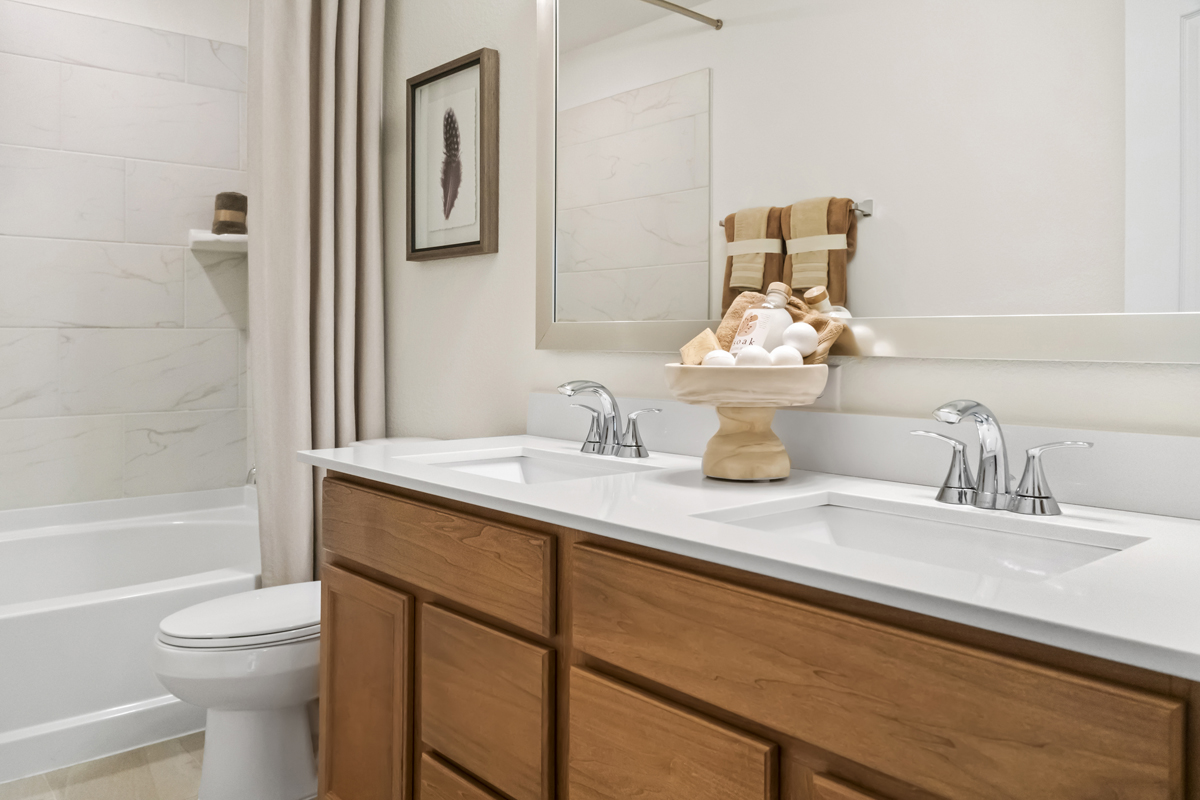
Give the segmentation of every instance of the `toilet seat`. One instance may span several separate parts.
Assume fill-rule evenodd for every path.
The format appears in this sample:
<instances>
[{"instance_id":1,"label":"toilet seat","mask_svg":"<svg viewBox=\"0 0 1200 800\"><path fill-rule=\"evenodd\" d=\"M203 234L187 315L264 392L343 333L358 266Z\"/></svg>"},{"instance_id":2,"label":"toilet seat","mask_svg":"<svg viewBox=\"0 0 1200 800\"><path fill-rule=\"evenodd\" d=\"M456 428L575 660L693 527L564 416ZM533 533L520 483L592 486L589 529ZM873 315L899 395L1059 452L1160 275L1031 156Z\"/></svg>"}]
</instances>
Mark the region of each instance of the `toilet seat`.
<instances>
[{"instance_id":1,"label":"toilet seat","mask_svg":"<svg viewBox=\"0 0 1200 800\"><path fill-rule=\"evenodd\" d=\"M229 637L186 638L168 635L160 631L157 638L164 644L185 649L239 649L260 647L276 644L283 644L318 637L320 633L320 624L296 629L249 636Z\"/></svg>"},{"instance_id":2,"label":"toilet seat","mask_svg":"<svg viewBox=\"0 0 1200 800\"><path fill-rule=\"evenodd\" d=\"M165 618L160 625L158 640L165 645L186 649L211 650L245 649L286 644L320 636L320 582L309 582L276 587L226 596L196 605Z\"/></svg>"}]
</instances>

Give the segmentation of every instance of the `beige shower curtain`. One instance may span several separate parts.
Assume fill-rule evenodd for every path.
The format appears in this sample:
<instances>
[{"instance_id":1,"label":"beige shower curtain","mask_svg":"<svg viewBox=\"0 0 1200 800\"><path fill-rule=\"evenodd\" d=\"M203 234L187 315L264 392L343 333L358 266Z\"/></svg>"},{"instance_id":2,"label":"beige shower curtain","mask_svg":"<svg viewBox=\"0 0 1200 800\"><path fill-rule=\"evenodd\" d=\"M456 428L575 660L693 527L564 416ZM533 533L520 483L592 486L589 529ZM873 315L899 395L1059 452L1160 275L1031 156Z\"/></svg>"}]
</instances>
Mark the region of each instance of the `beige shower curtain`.
<instances>
[{"instance_id":1,"label":"beige shower curtain","mask_svg":"<svg viewBox=\"0 0 1200 800\"><path fill-rule=\"evenodd\" d=\"M249 117L250 219L250 356L252 424L258 478L263 584L269 586L313 579L319 545L319 477L311 467L296 462L297 450L343 446L357 440L385 435L382 222L380 174L384 0L251 0Z\"/></svg>"}]
</instances>

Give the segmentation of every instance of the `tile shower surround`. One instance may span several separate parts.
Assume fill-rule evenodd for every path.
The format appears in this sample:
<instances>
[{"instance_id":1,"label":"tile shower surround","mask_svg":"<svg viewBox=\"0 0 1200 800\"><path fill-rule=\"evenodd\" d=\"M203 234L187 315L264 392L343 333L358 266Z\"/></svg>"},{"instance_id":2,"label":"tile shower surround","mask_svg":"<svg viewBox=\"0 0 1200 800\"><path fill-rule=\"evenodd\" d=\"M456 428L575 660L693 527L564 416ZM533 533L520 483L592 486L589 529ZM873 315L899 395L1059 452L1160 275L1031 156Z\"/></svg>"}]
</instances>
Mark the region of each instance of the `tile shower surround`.
<instances>
[{"instance_id":1,"label":"tile shower surround","mask_svg":"<svg viewBox=\"0 0 1200 800\"><path fill-rule=\"evenodd\" d=\"M5 0L0 0L0 311L0 509L238 486L248 468L246 343L247 311L245 256L233 254L193 254L187 247L187 229L209 227L216 192L245 190L246 51L243 47Z\"/></svg>"},{"instance_id":2,"label":"tile shower surround","mask_svg":"<svg viewBox=\"0 0 1200 800\"><path fill-rule=\"evenodd\" d=\"M558 183L556 303L559 321L702 319L708 318L710 199L709 140L709 70L703 70L561 111L558 117Z\"/></svg>"}]
</instances>

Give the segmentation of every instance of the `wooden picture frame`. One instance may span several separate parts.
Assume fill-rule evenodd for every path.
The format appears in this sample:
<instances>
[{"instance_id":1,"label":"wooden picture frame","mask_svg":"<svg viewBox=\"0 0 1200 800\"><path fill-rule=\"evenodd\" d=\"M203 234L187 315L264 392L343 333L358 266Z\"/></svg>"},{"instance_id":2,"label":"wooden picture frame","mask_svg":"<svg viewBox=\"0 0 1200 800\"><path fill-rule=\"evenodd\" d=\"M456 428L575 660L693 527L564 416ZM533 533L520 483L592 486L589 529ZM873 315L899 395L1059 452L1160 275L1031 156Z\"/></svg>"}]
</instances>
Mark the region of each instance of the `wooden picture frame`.
<instances>
[{"instance_id":1,"label":"wooden picture frame","mask_svg":"<svg viewBox=\"0 0 1200 800\"><path fill-rule=\"evenodd\" d=\"M498 252L499 53L486 47L408 79L407 84L406 123L407 177L406 195L407 261L425 261ZM476 114L473 127L464 118L470 114ZM470 111L472 91L478 101ZM471 74L477 68L477 90ZM458 87L453 94L446 94L448 87ZM460 104L456 115L453 103ZM457 117L464 117L461 127ZM467 201L474 199L473 209Z\"/></svg>"}]
</instances>

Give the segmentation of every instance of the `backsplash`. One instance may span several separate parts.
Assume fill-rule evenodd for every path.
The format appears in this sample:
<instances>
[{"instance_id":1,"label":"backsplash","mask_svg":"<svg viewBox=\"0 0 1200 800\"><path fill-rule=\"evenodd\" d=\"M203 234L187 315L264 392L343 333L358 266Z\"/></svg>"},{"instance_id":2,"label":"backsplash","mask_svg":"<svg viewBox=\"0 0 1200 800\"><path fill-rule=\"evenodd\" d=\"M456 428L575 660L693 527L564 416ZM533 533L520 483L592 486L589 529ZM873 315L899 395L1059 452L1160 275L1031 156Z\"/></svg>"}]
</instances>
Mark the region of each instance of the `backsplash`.
<instances>
[{"instance_id":1,"label":"backsplash","mask_svg":"<svg viewBox=\"0 0 1200 800\"><path fill-rule=\"evenodd\" d=\"M1021 478L1026 449L1055 441L1093 441L1094 449L1056 452L1045 468L1056 499L1063 503L1200 520L1200 496L1194 491L1194 465L1200 458L1200 438L1013 424L1000 417L1014 479ZM911 436L911 430L931 430L963 440L974 470L979 441L973 424L950 426L934 421L931 414L916 418L867 414L838 414L797 407L778 409L772 427L786 447L794 469L929 486L931 497L944 479L951 460L949 448ZM649 451L702 456L709 438L718 430L717 415L711 407L684 404L670 399L618 397L623 414L654 406L664 412L641 417L639 427ZM574 400L555 393L530 392L528 399L527 434L581 441L587 430L587 417L569 406Z\"/></svg>"},{"instance_id":2,"label":"backsplash","mask_svg":"<svg viewBox=\"0 0 1200 800\"><path fill-rule=\"evenodd\" d=\"M247 311L245 255L192 253L187 247L188 229L210 227L215 193L245 190L246 48L7 0L0 2L0 239L0 509L240 486L248 468L246 343Z\"/></svg>"},{"instance_id":3,"label":"backsplash","mask_svg":"<svg viewBox=\"0 0 1200 800\"><path fill-rule=\"evenodd\" d=\"M560 194L557 220L557 318L561 321L708 319L708 284L710 191L709 144L709 70L699 71L594 101L558 113Z\"/></svg>"}]
</instances>

